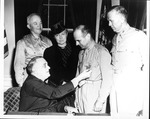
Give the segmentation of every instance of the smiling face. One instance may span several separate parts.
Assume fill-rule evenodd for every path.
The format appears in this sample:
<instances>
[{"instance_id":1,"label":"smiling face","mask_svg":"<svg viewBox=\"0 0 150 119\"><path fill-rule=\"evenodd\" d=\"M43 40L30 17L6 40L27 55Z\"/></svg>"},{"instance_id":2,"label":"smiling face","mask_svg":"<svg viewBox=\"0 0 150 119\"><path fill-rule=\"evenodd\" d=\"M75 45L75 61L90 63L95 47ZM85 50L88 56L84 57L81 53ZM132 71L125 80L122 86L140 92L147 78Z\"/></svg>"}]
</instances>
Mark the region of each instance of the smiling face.
<instances>
[{"instance_id":1,"label":"smiling face","mask_svg":"<svg viewBox=\"0 0 150 119\"><path fill-rule=\"evenodd\" d=\"M43 28L41 19L38 15L35 15L31 16L28 20L28 25L27 26L33 34L38 35L40 35L42 31L42 27Z\"/></svg>"},{"instance_id":2,"label":"smiling face","mask_svg":"<svg viewBox=\"0 0 150 119\"><path fill-rule=\"evenodd\" d=\"M124 21L124 20L123 16L114 10L113 10L109 12L107 16L107 19L109 23L109 25L113 30L114 32L119 33L121 31Z\"/></svg>"},{"instance_id":3,"label":"smiling face","mask_svg":"<svg viewBox=\"0 0 150 119\"><path fill-rule=\"evenodd\" d=\"M67 34L68 34L66 30L62 31L61 33L57 34L54 36L59 47L65 47L66 46L67 38Z\"/></svg>"}]
</instances>

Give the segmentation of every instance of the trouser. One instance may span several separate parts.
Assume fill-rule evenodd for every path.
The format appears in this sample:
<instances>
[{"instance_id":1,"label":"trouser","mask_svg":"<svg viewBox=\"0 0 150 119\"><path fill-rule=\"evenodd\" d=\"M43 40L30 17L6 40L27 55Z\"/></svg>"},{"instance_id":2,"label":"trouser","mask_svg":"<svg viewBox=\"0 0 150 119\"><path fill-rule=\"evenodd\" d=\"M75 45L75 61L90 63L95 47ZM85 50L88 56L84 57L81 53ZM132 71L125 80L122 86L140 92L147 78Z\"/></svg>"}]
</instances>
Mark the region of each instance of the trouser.
<instances>
[{"instance_id":1,"label":"trouser","mask_svg":"<svg viewBox=\"0 0 150 119\"><path fill-rule=\"evenodd\" d=\"M65 112L64 107L66 106L70 106L74 107L74 101L75 99L74 92L72 92L63 97L58 99L52 100L50 100L50 102L48 106L37 111L40 112Z\"/></svg>"},{"instance_id":2,"label":"trouser","mask_svg":"<svg viewBox=\"0 0 150 119\"><path fill-rule=\"evenodd\" d=\"M136 71L136 73L133 73L133 71L131 72L127 71L125 72L116 74L113 76L114 80L114 86L113 84L112 90L110 95L111 113L112 115L119 114L129 114L136 115L142 108L143 101L143 97L144 91L143 93L144 84L144 80L145 80L142 76L141 71Z\"/></svg>"},{"instance_id":3,"label":"trouser","mask_svg":"<svg viewBox=\"0 0 150 119\"><path fill-rule=\"evenodd\" d=\"M57 108L57 112L65 112L64 107L67 106L75 107L74 104L75 99L75 95L74 92L72 92L66 95L66 96L59 99L58 100Z\"/></svg>"}]
</instances>

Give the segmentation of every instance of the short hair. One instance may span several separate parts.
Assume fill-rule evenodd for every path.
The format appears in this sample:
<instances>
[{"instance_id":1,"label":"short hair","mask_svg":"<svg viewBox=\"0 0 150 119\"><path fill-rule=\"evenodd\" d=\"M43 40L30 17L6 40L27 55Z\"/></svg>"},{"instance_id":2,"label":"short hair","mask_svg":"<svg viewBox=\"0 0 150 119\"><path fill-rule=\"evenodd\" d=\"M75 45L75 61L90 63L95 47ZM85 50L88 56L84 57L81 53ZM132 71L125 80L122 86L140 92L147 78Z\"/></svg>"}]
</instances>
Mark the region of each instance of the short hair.
<instances>
[{"instance_id":1,"label":"short hair","mask_svg":"<svg viewBox=\"0 0 150 119\"><path fill-rule=\"evenodd\" d=\"M108 13L114 10L118 13L122 15L123 17L124 15L124 17L127 22L128 16L128 15L127 11L124 7L119 5L114 5L116 6L113 6L109 9L107 13Z\"/></svg>"},{"instance_id":2,"label":"short hair","mask_svg":"<svg viewBox=\"0 0 150 119\"><path fill-rule=\"evenodd\" d=\"M28 74L31 75L33 67L37 60L37 59L44 58L41 56L37 56L33 58L29 61L29 62L26 68Z\"/></svg>"},{"instance_id":3,"label":"short hair","mask_svg":"<svg viewBox=\"0 0 150 119\"><path fill-rule=\"evenodd\" d=\"M86 25L80 25L76 27L75 30L81 30L81 31L83 35L84 36L89 33L91 36L92 38L93 36L93 34L90 28Z\"/></svg>"},{"instance_id":4,"label":"short hair","mask_svg":"<svg viewBox=\"0 0 150 119\"><path fill-rule=\"evenodd\" d=\"M27 17L27 24L30 24L30 19L34 16L39 16L41 18L39 14L37 13L33 13L28 16Z\"/></svg>"}]
</instances>

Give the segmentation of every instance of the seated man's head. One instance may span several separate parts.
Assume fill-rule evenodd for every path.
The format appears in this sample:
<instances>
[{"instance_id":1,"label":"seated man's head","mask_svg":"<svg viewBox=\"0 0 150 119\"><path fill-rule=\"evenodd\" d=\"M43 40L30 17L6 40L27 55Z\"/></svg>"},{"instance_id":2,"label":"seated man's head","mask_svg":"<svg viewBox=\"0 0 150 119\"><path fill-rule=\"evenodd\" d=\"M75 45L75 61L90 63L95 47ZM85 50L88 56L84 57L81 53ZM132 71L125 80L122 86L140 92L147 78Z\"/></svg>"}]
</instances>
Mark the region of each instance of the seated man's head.
<instances>
[{"instance_id":1,"label":"seated man's head","mask_svg":"<svg viewBox=\"0 0 150 119\"><path fill-rule=\"evenodd\" d=\"M53 33L55 39L59 47L64 48L65 47L67 43L66 44L67 40L68 32L66 28L65 27L62 22L58 22L57 24L53 25L53 27L51 29Z\"/></svg>"},{"instance_id":2,"label":"seated man's head","mask_svg":"<svg viewBox=\"0 0 150 119\"><path fill-rule=\"evenodd\" d=\"M40 35L42 31L43 28L41 18L38 14L34 13L30 14L27 18L27 26L30 30L31 32L35 37Z\"/></svg>"},{"instance_id":3,"label":"seated man's head","mask_svg":"<svg viewBox=\"0 0 150 119\"><path fill-rule=\"evenodd\" d=\"M50 68L48 65L46 60L41 56L37 56L33 58L32 58L29 62L27 66L27 71L29 75L33 75L38 78L44 81L46 79L50 76L49 70Z\"/></svg>"}]
</instances>

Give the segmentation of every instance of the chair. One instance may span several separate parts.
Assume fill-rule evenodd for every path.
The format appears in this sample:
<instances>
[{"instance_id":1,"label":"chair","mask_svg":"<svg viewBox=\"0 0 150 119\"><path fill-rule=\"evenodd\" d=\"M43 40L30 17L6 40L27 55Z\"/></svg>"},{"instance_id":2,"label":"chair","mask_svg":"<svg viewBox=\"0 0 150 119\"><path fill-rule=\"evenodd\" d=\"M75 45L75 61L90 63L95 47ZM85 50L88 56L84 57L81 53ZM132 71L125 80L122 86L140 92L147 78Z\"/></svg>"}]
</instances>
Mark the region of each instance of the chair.
<instances>
[{"instance_id":1,"label":"chair","mask_svg":"<svg viewBox=\"0 0 150 119\"><path fill-rule=\"evenodd\" d=\"M12 87L10 88L6 91L4 93L4 112L8 113L9 112L17 112L19 108L20 95L20 91L21 87Z\"/></svg>"}]
</instances>

